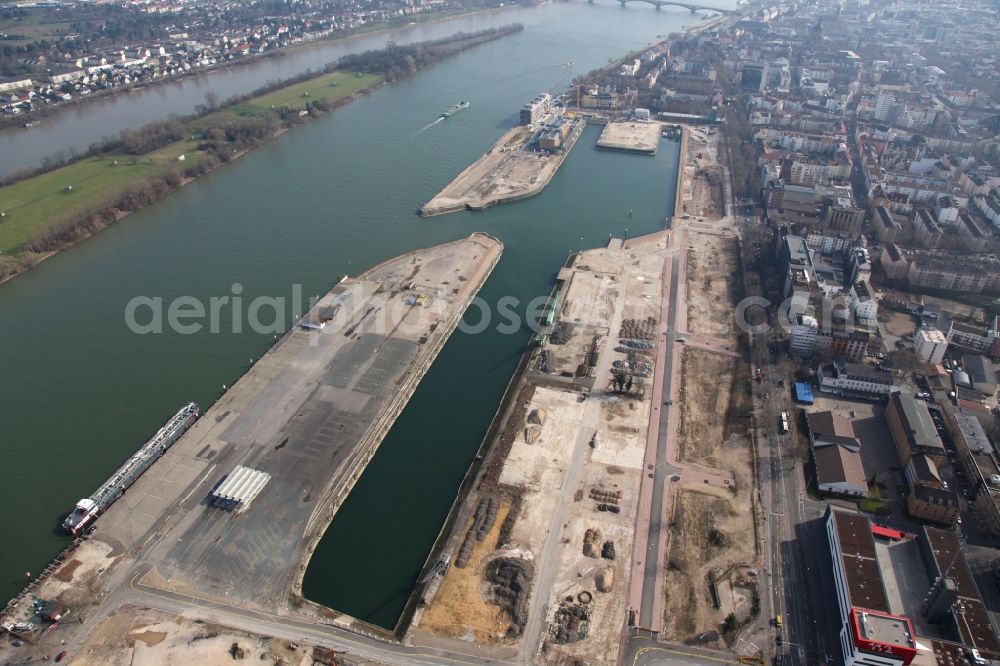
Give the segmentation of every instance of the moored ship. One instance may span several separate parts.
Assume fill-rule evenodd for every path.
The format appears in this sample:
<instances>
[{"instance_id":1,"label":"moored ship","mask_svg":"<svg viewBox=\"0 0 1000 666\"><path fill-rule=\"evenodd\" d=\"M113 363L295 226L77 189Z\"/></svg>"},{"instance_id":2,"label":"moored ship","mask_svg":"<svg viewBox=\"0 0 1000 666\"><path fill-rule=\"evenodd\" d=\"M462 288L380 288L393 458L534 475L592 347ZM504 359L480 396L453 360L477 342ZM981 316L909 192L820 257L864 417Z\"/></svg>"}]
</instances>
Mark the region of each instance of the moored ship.
<instances>
[{"instance_id":1,"label":"moored ship","mask_svg":"<svg viewBox=\"0 0 1000 666\"><path fill-rule=\"evenodd\" d=\"M194 422L200 414L200 409L197 403L191 402L174 415L162 428L133 455L91 496L79 500L72 512L63 521L62 528L71 534L77 535L88 526L124 493Z\"/></svg>"}]
</instances>

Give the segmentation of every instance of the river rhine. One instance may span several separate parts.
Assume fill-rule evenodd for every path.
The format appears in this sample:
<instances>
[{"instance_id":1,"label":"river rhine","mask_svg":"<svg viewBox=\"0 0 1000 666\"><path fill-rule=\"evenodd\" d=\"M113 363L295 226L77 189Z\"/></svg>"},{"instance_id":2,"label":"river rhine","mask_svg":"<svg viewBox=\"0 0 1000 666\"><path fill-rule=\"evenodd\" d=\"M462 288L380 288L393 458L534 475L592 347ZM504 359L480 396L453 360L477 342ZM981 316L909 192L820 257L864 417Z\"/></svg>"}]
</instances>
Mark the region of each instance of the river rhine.
<instances>
[{"instance_id":1,"label":"river rhine","mask_svg":"<svg viewBox=\"0 0 1000 666\"><path fill-rule=\"evenodd\" d=\"M632 236L657 230L672 206L677 146L664 141L656 157L594 151L598 128L589 127L558 174L541 196L486 211L420 219L414 211L512 125L522 102L693 21L687 11L639 5L573 3L548 5L463 19L446 25L467 30L520 20L526 31L479 47L387 87L289 133L0 287L0 441L3 457L0 491L0 597L19 590L25 570L36 571L67 542L56 528L63 514L89 493L186 401L197 400L206 408L265 350L272 336L235 331L224 309L222 333L136 335L125 326L125 305L135 296L209 298L230 295L238 282L245 303L259 294L290 298L296 283L306 296L326 292L343 273L356 274L382 259L482 230L503 239L506 253L481 294L489 305L508 295L524 303L549 292L555 272L571 250L605 244L610 234ZM306 572L307 597L365 620L391 627L395 622L529 336L528 328L506 336L489 327L484 333L455 332L330 528ZM472 107L421 132L442 111L464 98Z\"/></svg>"}]
</instances>

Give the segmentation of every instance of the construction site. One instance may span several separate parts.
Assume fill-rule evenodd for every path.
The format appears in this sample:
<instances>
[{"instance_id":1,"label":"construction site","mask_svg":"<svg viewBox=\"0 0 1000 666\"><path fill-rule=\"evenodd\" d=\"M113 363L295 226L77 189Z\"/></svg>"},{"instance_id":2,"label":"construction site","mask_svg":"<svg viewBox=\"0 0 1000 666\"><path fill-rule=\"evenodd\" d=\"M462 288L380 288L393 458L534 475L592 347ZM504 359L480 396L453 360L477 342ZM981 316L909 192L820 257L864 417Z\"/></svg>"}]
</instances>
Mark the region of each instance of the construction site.
<instances>
[{"instance_id":1,"label":"construction site","mask_svg":"<svg viewBox=\"0 0 1000 666\"><path fill-rule=\"evenodd\" d=\"M724 172L717 158L719 139L718 131L712 127L685 127L687 156L685 162L681 165L682 173L677 195L678 213L682 219L707 220L720 220L724 215L724 195L723 188Z\"/></svg>"},{"instance_id":2,"label":"construction site","mask_svg":"<svg viewBox=\"0 0 1000 666\"><path fill-rule=\"evenodd\" d=\"M723 648L731 646L740 628L753 620L759 612L758 570L760 566L758 484L754 474L752 403L750 388L750 369L742 353L734 313L743 294L739 248L731 220L723 215L722 171L715 161L718 144L712 129L690 129L680 192L683 218L697 217L687 223L680 257L684 306L680 310L677 328L688 337L679 354L679 383L672 463L680 470L667 502L669 525L665 553L661 635L671 641Z\"/></svg>"},{"instance_id":3,"label":"construction site","mask_svg":"<svg viewBox=\"0 0 1000 666\"><path fill-rule=\"evenodd\" d=\"M463 171L420 209L420 216L429 217L464 210L481 210L493 205L522 199L538 194L546 187L574 146L585 126L585 121L567 119L564 126L566 134L558 148L553 150L533 149L537 143L540 129L520 124L507 132L479 159Z\"/></svg>"},{"instance_id":4,"label":"construction site","mask_svg":"<svg viewBox=\"0 0 1000 666\"><path fill-rule=\"evenodd\" d=\"M242 663L253 664L265 663L295 666L351 666L376 663L369 660L357 660L341 652L320 646L256 635L211 622L197 621L144 607L129 606L105 623L83 646L73 663L88 666L129 666L136 664L167 666L174 664L195 664L207 666L222 666Z\"/></svg>"},{"instance_id":5,"label":"construction site","mask_svg":"<svg viewBox=\"0 0 1000 666\"><path fill-rule=\"evenodd\" d=\"M502 254L501 242L478 232L466 238L393 258L358 276L341 280L218 400L97 522L92 533L85 534L3 615L4 627L18 624L23 655L49 658L60 645L80 646L92 633L106 630L100 625L119 621L113 605L103 606L109 596L123 603L146 595L185 599L184 607L202 605L296 618L302 622L330 621L332 613L301 598L301 580L311 555L337 511ZM75 621L58 623L67 614Z\"/></svg>"},{"instance_id":6,"label":"construction site","mask_svg":"<svg viewBox=\"0 0 1000 666\"><path fill-rule=\"evenodd\" d=\"M614 240L605 248L576 253L559 273L541 327L512 382L481 451L483 463L475 470L468 494L457 501L450 522L454 529L442 534L430 561L451 563L427 580L406 641L417 645L443 638L495 647L496 657L518 654L550 663L617 664L628 607L628 583L648 427L652 407L650 386L656 349L667 235L663 232L628 241Z\"/></svg>"}]
</instances>

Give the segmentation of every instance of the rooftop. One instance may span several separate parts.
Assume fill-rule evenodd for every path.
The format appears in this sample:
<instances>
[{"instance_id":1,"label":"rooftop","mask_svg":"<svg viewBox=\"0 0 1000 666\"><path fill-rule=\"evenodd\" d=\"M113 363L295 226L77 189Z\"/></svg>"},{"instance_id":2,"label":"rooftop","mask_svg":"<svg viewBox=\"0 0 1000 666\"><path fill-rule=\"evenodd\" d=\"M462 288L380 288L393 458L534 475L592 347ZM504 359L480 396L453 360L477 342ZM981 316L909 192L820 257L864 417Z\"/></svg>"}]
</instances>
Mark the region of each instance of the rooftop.
<instances>
[{"instance_id":1,"label":"rooftop","mask_svg":"<svg viewBox=\"0 0 1000 666\"><path fill-rule=\"evenodd\" d=\"M833 443L860 446L851 421L847 418L832 411L808 412L807 417L808 428L816 440L822 440L827 443Z\"/></svg>"},{"instance_id":2,"label":"rooftop","mask_svg":"<svg viewBox=\"0 0 1000 666\"><path fill-rule=\"evenodd\" d=\"M978 472L984 481L991 490L1000 490L990 483L992 478L996 476L1000 476L1000 469L992 455L988 454L972 454L971 458L975 465Z\"/></svg>"},{"instance_id":3,"label":"rooftop","mask_svg":"<svg viewBox=\"0 0 1000 666\"><path fill-rule=\"evenodd\" d=\"M813 452L819 484L834 483L847 483L862 488L867 487L866 477L860 454L838 445L815 448Z\"/></svg>"},{"instance_id":4,"label":"rooftop","mask_svg":"<svg viewBox=\"0 0 1000 666\"><path fill-rule=\"evenodd\" d=\"M875 547L868 520L865 515L836 511L832 512L836 528L844 568L846 575L846 584L852 606L876 611L889 612L888 603L875 554Z\"/></svg>"},{"instance_id":5,"label":"rooftop","mask_svg":"<svg viewBox=\"0 0 1000 666\"><path fill-rule=\"evenodd\" d=\"M959 440L973 453L990 452L992 448L990 441L981 423L977 417L965 414L956 414L953 419L957 427Z\"/></svg>"},{"instance_id":6,"label":"rooftop","mask_svg":"<svg viewBox=\"0 0 1000 666\"><path fill-rule=\"evenodd\" d=\"M892 395L891 400L897 407L903 421L903 425L907 430L908 439L911 447L919 447L937 450L944 452L944 446L938 434L925 402L916 400L910 393L897 392Z\"/></svg>"},{"instance_id":7,"label":"rooftop","mask_svg":"<svg viewBox=\"0 0 1000 666\"><path fill-rule=\"evenodd\" d=\"M979 594L964 554L960 549L960 544L954 533L935 529L926 529L925 533L933 553L938 575L945 571L955 581L958 592L958 601L954 611L956 622L964 644L1000 656L1000 645Z\"/></svg>"},{"instance_id":8,"label":"rooftop","mask_svg":"<svg viewBox=\"0 0 1000 666\"><path fill-rule=\"evenodd\" d=\"M910 625L907 618L873 613L858 609L854 609L853 614L859 630L859 634L862 639L886 645L892 645L915 648L916 644Z\"/></svg>"},{"instance_id":9,"label":"rooftop","mask_svg":"<svg viewBox=\"0 0 1000 666\"><path fill-rule=\"evenodd\" d=\"M942 489L924 485L917 485L913 488L913 492L917 500L928 504L946 507L959 507L959 502L958 495L954 491Z\"/></svg>"},{"instance_id":10,"label":"rooftop","mask_svg":"<svg viewBox=\"0 0 1000 666\"><path fill-rule=\"evenodd\" d=\"M962 364L963 368L968 374L977 388L983 385L989 393L989 386L995 390L997 382L996 374L993 369L992 364L987 358L979 354L966 354L962 360Z\"/></svg>"},{"instance_id":11,"label":"rooftop","mask_svg":"<svg viewBox=\"0 0 1000 666\"><path fill-rule=\"evenodd\" d=\"M836 371L836 376L859 381L863 381L887 385L892 385L893 381L892 373L878 368L874 366L860 363L836 362L829 367Z\"/></svg>"},{"instance_id":12,"label":"rooftop","mask_svg":"<svg viewBox=\"0 0 1000 666\"><path fill-rule=\"evenodd\" d=\"M927 483L941 483L941 478L937 466L931 458L921 453L916 453L910 459L910 463L914 471L917 480Z\"/></svg>"}]
</instances>

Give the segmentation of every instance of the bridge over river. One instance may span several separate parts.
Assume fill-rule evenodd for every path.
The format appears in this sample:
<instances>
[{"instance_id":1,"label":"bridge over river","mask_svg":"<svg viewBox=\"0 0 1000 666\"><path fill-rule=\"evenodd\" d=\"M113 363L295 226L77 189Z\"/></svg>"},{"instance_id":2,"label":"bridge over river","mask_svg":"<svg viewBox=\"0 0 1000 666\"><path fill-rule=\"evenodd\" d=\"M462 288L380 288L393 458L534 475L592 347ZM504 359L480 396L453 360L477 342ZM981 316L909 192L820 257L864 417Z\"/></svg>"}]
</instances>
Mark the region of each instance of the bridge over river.
<instances>
[{"instance_id":1,"label":"bridge over river","mask_svg":"<svg viewBox=\"0 0 1000 666\"><path fill-rule=\"evenodd\" d=\"M735 13L734 10L673 0L617 0L623 7L629 2L641 2L652 5L659 9L665 6L674 6L686 8L693 14L699 11L710 11L722 14L730 14ZM587 0L592 4L595 0Z\"/></svg>"}]
</instances>

